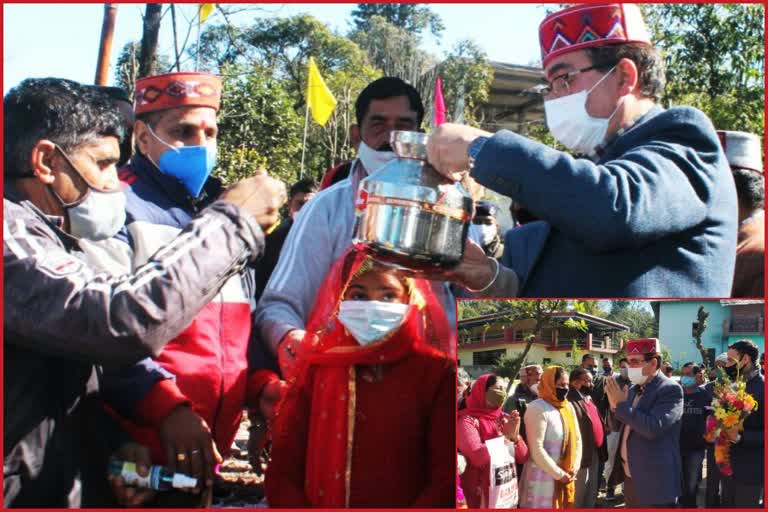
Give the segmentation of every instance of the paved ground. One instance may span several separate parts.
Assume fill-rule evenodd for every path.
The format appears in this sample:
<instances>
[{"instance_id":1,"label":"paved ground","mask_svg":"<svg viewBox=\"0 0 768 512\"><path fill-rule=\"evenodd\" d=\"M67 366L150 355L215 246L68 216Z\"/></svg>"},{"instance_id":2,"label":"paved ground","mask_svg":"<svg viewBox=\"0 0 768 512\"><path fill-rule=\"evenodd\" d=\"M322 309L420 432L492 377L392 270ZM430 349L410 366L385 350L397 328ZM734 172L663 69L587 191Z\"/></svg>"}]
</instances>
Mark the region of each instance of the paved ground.
<instances>
[{"instance_id":1,"label":"paved ground","mask_svg":"<svg viewBox=\"0 0 768 512\"><path fill-rule=\"evenodd\" d=\"M220 472L220 477L215 484L213 506L215 508L259 508L264 497L263 476L256 473L248 460L247 448L249 421L245 413L233 445L232 452L222 465Z\"/></svg>"},{"instance_id":2,"label":"paved ground","mask_svg":"<svg viewBox=\"0 0 768 512\"><path fill-rule=\"evenodd\" d=\"M216 483L213 506L215 508L260 508L265 506L263 502L264 492L263 475L257 474L248 460L247 448L249 421L245 413L234 443L232 452L222 465L220 477ZM598 495L597 508L625 508L621 486L617 486L615 493L616 499L612 501L605 501L605 492L601 490ZM705 486L706 480L704 479L699 488L697 503L700 508L704 508ZM704 474L706 478L706 459L704 465Z\"/></svg>"}]
</instances>

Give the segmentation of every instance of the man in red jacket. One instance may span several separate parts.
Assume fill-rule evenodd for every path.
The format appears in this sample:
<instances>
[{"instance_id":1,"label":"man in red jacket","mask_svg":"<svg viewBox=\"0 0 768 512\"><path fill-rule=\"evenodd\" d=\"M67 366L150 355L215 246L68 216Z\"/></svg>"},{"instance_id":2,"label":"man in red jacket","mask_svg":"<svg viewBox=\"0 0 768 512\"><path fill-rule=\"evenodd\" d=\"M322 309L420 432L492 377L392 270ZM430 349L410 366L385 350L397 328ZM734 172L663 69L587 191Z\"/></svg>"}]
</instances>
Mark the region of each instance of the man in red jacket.
<instances>
[{"instance_id":1,"label":"man in red jacket","mask_svg":"<svg viewBox=\"0 0 768 512\"><path fill-rule=\"evenodd\" d=\"M102 381L102 391L123 429L141 444L149 448L153 463L166 465L170 469L196 477L208 487L212 484L214 467L230 449L239 426L244 406L258 407L258 403L246 403L251 383L258 379L249 371L247 353L251 339L251 312L253 304L253 279L246 270L232 276L217 295L200 311L189 326L167 345L158 356L129 368L106 372ZM126 185L126 220L124 236L131 265L141 265L150 254L162 249L190 220L198 211L217 198L223 189L221 183L210 176L216 160L217 119L221 90L221 79L211 74L182 72L140 78L136 84L136 121L134 129L136 151L128 166L120 170L120 178Z\"/></svg>"}]
</instances>

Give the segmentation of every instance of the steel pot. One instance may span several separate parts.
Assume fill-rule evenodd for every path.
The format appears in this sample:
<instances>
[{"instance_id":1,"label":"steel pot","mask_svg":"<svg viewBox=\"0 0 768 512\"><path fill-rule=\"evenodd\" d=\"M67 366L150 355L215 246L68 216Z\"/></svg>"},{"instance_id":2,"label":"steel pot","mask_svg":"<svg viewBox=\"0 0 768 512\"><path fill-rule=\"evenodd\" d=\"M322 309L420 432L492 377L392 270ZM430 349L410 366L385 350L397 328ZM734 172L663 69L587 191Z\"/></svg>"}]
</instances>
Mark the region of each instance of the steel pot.
<instances>
[{"instance_id":1,"label":"steel pot","mask_svg":"<svg viewBox=\"0 0 768 512\"><path fill-rule=\"evenodd\" d=\"M391 144L397 157L370 176L361 181L356 202L356 219L353 243L358 247L373 253L377 258L414 270L424 270L455 266L462 258L473 209L472 199L461 185L447 180L437 173L426 161L426 144L428 136L420 132L394 131L391 135Z\"/></svg>"}]
</instances>

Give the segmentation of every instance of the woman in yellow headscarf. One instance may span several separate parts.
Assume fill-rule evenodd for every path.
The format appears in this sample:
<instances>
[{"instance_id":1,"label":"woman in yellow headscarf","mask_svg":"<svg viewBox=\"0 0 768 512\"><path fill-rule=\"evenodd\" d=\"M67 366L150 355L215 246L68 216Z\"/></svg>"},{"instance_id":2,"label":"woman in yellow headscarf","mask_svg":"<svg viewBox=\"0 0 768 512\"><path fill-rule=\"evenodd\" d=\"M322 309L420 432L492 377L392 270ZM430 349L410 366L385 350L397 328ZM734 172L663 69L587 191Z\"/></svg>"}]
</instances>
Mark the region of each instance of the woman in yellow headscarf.
<instances>
[{"instance_id":1,"label":"woman in yellow headscarf","mask_svg":"<svg viewBox=\"0 0 768 512\"><path fill-rule=\"evenodd\" d=\"M575 481L582 450L580 434L573 406L566 398L568 390L568 375L564 368L557 366L550 366L544 372L538 387L538 399L529 404L524 418L529 449L529 458L525 465L521 479L520 496L520 508L572 508L575 501Z\"/></svg>"}]
</instances>

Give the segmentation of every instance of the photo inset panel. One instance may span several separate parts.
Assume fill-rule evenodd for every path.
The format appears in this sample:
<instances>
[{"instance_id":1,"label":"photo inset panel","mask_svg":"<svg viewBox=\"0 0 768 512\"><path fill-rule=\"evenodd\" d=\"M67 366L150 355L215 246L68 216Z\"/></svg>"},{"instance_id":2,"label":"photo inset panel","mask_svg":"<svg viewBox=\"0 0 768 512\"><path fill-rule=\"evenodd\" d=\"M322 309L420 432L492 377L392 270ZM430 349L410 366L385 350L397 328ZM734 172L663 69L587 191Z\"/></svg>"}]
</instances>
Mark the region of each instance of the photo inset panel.
<instances>
[{"instance_id":1,"label":"photo inset panel","mask_svg":"<svg viewBox=\"0 0 768 512\"><path fill-rule=\"evenodd\" d=\"M458 301L458 388L457 447L460 478L459 499L469 508L735 508L762 507L764 452L764 300L636 300L490 299Z\"/></svg>"}]
</instances>

